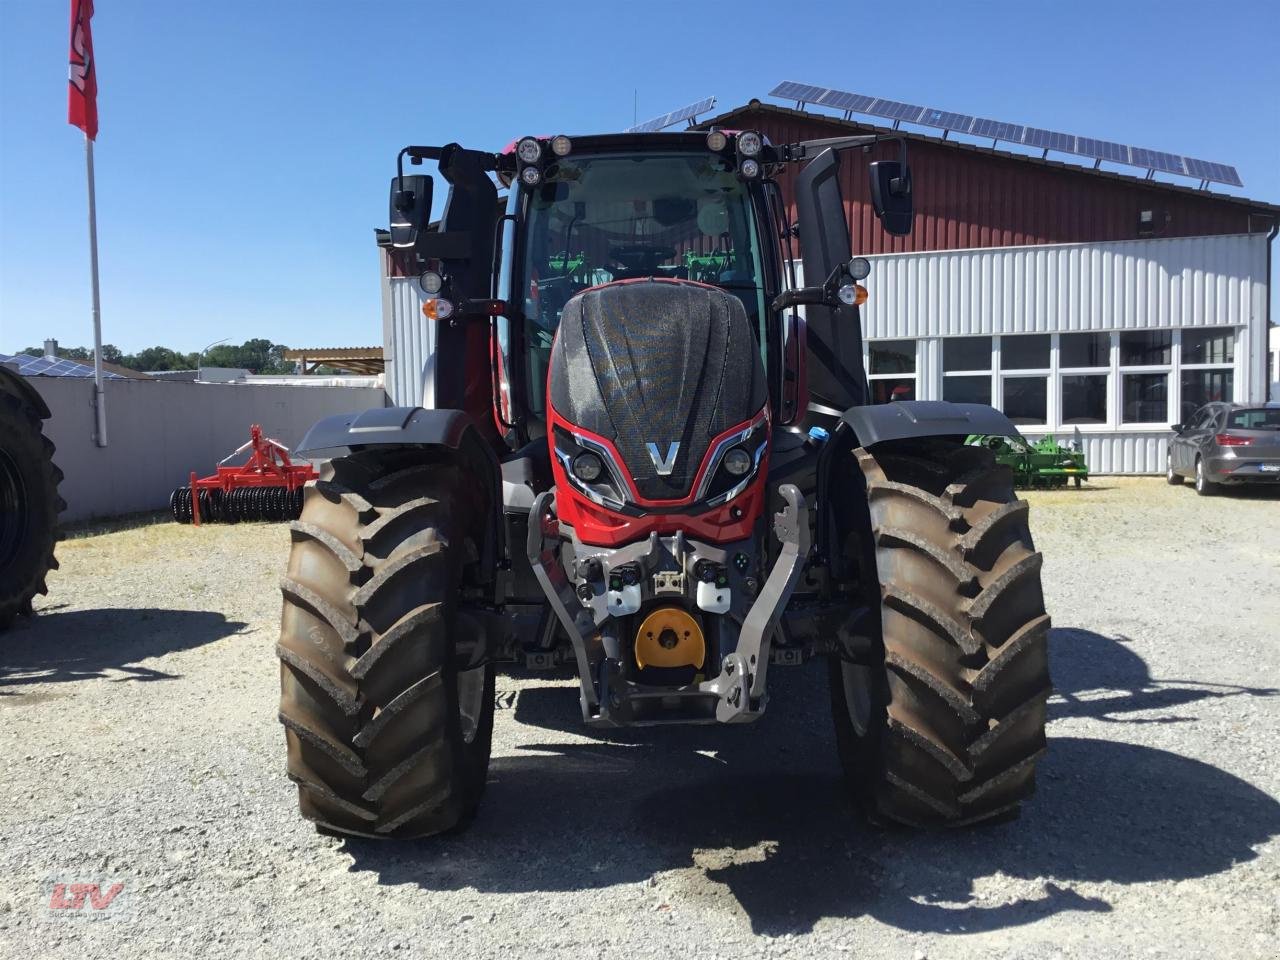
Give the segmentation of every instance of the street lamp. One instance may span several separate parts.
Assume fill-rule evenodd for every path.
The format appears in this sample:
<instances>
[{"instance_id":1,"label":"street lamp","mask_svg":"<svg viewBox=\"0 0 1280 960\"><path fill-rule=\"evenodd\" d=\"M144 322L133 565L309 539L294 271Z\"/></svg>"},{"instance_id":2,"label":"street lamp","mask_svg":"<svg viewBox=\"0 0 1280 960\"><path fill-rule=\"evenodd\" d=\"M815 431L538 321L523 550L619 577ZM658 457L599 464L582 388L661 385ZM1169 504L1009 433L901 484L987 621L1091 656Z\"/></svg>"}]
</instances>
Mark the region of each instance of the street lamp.
<instances>
[{"instance_id":1,"label":"street lamp","mask_svg":"<svg viewBox=\"0 0 1280 960\"><path fill-rule=\"evenodd\" d=\"M202 362L204 354L214 346L227 342L231 337L227 337L209 344L201 350L198 356L197 373L197 380L202 380Z\"/></svg>"}]
</instances>

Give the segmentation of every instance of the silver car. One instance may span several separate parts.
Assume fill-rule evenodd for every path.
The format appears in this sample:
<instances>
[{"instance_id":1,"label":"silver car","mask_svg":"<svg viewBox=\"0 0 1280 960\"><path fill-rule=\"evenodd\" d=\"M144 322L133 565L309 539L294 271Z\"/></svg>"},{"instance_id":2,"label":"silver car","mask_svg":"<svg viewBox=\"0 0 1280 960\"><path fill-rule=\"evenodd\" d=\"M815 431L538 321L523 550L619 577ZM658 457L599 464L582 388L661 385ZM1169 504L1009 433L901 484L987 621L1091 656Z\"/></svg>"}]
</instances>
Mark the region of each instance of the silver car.
<instances>
[{"instance_id":1,"label":"silver car","mask_svg":"<svg viewBox=\"0 0 1280 960\"><path fill-rule=\"evenodd\" d=\"M1174 434L1168 445L1166 476L1170 484L1181 485L1185 476L1194 479L1196 492L1201 495L1211 495L1220 485L1237 485L1247 483L1280 483L1280 403L1242 404L1215 402L1199 408L1186 423L1173 425Z\"/></svg>"}]
</instances>

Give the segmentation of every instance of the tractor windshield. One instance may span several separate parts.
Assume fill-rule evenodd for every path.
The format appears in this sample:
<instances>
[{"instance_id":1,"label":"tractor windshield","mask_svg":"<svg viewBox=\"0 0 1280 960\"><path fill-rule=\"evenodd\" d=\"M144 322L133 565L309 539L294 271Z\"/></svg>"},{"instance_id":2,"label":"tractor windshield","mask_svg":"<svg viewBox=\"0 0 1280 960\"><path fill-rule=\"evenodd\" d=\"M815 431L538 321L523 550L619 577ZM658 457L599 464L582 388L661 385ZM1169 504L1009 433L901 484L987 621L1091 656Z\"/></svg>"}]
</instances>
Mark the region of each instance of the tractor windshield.
<instances>
[{"instance_id":1,"label":"tractor windshield","mask_svg":"<svg viewBox=\"0 0 1280 960\"><path fill-rule=\"evenodd\" d=\"M693 280L722 287L742 300L751 323L764 343L762 327L766 314L759 247L748 189L725 159L711 153L569 156L548 167L542 184L531 192L525 214L522 272L525 342L532 359L531 407L541 410L541 374L564 306L575 293L587 287L622 279L663 277Z\"/></svg>"}]
</instances>

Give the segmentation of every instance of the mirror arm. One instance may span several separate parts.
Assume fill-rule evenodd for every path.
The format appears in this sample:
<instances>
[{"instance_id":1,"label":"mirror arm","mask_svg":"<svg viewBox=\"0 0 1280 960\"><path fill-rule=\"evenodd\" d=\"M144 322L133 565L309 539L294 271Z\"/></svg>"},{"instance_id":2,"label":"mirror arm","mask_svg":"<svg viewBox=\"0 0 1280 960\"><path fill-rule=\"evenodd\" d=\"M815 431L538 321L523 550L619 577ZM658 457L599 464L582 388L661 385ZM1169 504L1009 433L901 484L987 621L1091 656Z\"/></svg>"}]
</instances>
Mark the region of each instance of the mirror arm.
<instances>
[{"instance_id":1,"label":"mirror arm","mask_svg":"<svg viewBox=\"0 0 1280 960\"><path fill-rule=\"evenodd\" d=\"M815 305L827 303L826 291L824 287L816 286L782 291L773 301L770 308L774 311L781 311L795 306L806 305Z\"/></svg>"},{"instance_id":2,"label":"mirror arm","mask_svg":"<svg viewBox=\"0 0 1280 960\"><path fill-rule=\"evenodd\" d=\"M896 141L899 147L899 160L905 165L907 161L907 145L905 136L898 134L869 134L811 140L777 146L780 161L787 162L802 160L816 155L825 149L841 150L862 147L869 147L881 142Z\"/></svg>"}]
</instances>

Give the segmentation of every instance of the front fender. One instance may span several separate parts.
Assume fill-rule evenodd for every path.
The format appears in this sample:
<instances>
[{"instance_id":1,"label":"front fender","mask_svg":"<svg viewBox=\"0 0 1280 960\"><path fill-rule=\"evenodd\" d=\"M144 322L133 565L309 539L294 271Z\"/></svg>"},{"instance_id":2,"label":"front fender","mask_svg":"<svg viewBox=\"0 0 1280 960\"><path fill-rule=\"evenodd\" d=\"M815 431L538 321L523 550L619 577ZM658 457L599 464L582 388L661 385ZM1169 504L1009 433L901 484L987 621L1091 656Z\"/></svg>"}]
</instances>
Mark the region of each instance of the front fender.
<instances>
[{"instance_id":1,"label":"front fender","mask_svg":"<svg viewBox=\"0 0 1280 960\"><path fill-rule=\"evenodd\" d=\"M336 457L371 449L409 448L423 451L424 456L442 456L457 460L474 483L486 490L489 516L483 536L481 569L492 574L507 560L500 466L496 454L467 414L460 410L413 407L384 407L328 417L314 424L297 447L296 455Z\"/></svg>"},{"instance_id":2,"label":"front fender","mask_svg":"<svg viewBox=\"0 0 1280 960\"><path fill-rule=\"evenodd\" d=\"M418 407L384 407L328 417L316 423L305 435L296 452L301 455L346 450L352 451L374 446L442 446L457 450L472 438L485 447L470 417L464 411L429 409Z\"/></svg>"},{"instance_id":3,"label":"front fender","mask_svg":"<svg viewBox=\"0 0 1280 960\"><path fill-rule=\"evenodd\" d=\"M853 432L858 446L867 447L883 441L936 436L998 435L1016 437L1021 436L1015 425L1001 412L987 405L941 401L896 401L891 403L852 407L841 414L841 419Z\"/></svg>"}]
</instances>

